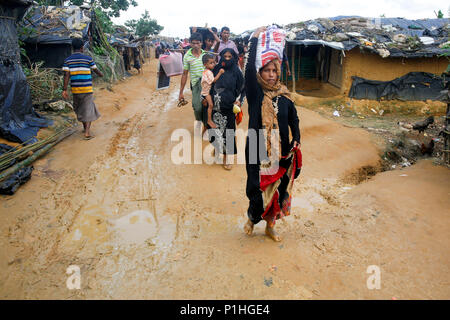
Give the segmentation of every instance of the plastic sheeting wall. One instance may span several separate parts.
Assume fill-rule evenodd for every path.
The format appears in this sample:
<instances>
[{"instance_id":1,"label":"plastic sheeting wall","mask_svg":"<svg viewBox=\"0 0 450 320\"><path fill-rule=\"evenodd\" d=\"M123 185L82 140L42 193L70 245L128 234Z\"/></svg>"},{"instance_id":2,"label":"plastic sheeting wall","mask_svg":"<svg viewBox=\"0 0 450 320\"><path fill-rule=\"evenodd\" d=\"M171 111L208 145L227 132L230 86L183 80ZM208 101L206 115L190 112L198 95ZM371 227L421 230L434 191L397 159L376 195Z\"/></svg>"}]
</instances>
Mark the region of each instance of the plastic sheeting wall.
<instances>
[{"instance_id":1,"label":"plastic sheeting wall","mask_svg":"<svg viewBox=\"0 0 450 320\"><path fill-rule=\"evenodd\" d=\"M393 100L414 101L437 100L441 100L442 96L441 91L444 90L444 86L443 79L434 75L434 74L422 72L411 72L402 77L387 82L370 80L357 77L353 77L353 82L349 94L349 98L376 100Z\"/></svg>"},{"instance_id":2,"label":"plastic sheeting wall","mask_svg":"<svg viewBox=\"0 0 450 320\"><path fill-rule=\"evenodd\" d=\"M0 135L9 140L17 142L26 142L31 143L36 141L35 137L40 127L45 127L51 124L52 122L39 116L32 108L31 92L20 64L20 54L17 37L17 33L14 16L14 8L6 7L0 5L0 90Z\"/></svg>"}]
</instances>

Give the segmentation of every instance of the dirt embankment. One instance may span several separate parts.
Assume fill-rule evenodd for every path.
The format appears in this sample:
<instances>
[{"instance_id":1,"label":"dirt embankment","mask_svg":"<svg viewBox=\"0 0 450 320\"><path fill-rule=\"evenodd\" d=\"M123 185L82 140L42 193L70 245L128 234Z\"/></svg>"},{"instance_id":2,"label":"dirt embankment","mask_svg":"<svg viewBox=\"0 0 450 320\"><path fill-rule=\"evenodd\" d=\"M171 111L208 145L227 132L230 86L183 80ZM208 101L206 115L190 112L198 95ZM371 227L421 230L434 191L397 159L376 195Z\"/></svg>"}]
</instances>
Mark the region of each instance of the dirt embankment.
<instances>
[{"instance_id":1,"label":"dirt embankment","mask_svg":"<svg viewBox=\"0 0 450 320\"><path fill-rule=\"evenodd\" d=\"M263 235L263 224L256 226L253 237L246 237L242 230L248 203L245 194L245 166L236 164L230 173L218 165L174 165L170 154L177 142L171 142L171 133L178 128L193 133L193 113L190 104L180 109L175 106L179 79L174 79L169 90L155 91L155 61L145 66L143 75L131 78L113 87L113 92L102 90L95 93L102 117L94 126L95 140L83 141L80 134L72 136L38 163L33 177L14 197L2 197L0 207L0 295L4 298L109 299L324 299L335 298L374 299L410 298L449 299L449 249L439 243L448 243L449 171L425 161L409 168L382 173L359 184L362 172L379 169L380 150L371 134L362 129L349 128L303 108L298 108L301 124L304 165L300 179L295 184L292 215L276 225L284 241L277 244ZM81 267L82 290L69 291L66 286L66 270L71 264ZM372 264L381 268L381 290L367 289L367 268Z\"/></svg>"}]
</instances>

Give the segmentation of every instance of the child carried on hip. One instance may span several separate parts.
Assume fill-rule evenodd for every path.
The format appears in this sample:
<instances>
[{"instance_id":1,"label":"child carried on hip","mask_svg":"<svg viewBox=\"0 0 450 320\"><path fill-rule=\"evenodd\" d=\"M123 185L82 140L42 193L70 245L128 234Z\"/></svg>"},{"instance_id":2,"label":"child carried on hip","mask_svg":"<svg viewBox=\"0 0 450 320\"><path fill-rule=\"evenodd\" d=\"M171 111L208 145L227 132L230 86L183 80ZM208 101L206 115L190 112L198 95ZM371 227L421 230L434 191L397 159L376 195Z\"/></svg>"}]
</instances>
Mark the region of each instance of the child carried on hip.
<instances>
[{"instance_id":1,"label":"child carried on hip","mask_svg":"<svg viewBox=\"0 0 450 320\"><path fill-rule=\"evenodd\" d=\"M216 64L216 59L214 55L208 53L202 56L202 61L205 67L202 77L201 82L202 89L201 93L203 106L208 108L207 115L208 113L207 124L212 128L217 128L216 124L212 121L212 117L213 101L210 92L213 83L215 83L225 71L224 69L220 69L219 73L218 73L215 78L212 71Z\"/></svg>"}]
</instances>

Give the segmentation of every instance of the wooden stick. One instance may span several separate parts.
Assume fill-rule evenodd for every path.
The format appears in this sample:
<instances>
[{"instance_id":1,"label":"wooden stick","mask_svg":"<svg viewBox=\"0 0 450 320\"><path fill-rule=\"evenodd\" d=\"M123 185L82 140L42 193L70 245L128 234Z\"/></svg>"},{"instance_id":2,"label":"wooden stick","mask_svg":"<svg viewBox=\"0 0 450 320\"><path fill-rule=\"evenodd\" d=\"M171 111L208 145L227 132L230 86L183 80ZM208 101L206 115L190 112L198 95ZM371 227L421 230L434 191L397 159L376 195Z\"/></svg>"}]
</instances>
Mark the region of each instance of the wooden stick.
<instances>
[{"instance_id":1,"label":"wooden stick","mask_svg":"<svg viewBox=\"0 0 450 320\"><path fill-rule=\"evenodd\" d=\"M292 64L291 69L292 69L291 73L292 79L292 91L295 92L296 92L296 85L295 68L295 46L293 43L291 52L292 54Z\"/></svg>"},{"instance_id":2,"label":"wooden stick","mask_svg":"<svg viewBox=\"0 0 450 320\"><path fill-rule=\"evenodd\" d=\"M59 138L54 142L44 147L25 160L15 165L4 171L0 174L0 182L4 180L10 176L11 175L23 168L31 164L39 158L44 155L52 148L67 137L71 135L76 131L75 129L71 129L66 133Z\"/></svg>"}]
</instances>

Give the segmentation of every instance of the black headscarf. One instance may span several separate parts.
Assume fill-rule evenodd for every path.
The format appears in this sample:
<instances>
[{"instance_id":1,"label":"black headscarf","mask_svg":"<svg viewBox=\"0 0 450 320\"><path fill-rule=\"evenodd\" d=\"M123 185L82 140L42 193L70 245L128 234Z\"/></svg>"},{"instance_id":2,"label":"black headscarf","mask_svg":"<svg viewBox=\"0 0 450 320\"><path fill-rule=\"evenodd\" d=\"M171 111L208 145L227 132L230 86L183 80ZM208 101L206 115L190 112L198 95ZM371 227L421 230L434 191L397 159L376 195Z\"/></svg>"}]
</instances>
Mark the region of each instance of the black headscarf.
<instances>
[{"instance_id":1,"label":"black headscarf","mask_svg":"<svg viewBox=\"0 0 450 320\"><path fill-rule=\"evenodd\" d=\"M237 69L238 67L238 62L239 58L235 51L234 50L230 48L225 48L227 49L222 50L220 54L220 60L219 62L215 67L213 71L214 75L218 75L217 74L221 68L225 69L226 71L232 69L234 69L234 65ZM227 52L231 53L232 57L229 61L224 58L225 53L227 53Z\"/></svg>"},{"instance_id":2,"label":"black headscarf","mask_svg":"<svg viewBox=\"0 0 450 320\"><path fill-rule=\"evenodd\" d=\"M244 85L244 80L243 75L238 66L238 57L236 53L233 49L227 48L220 53L220 60L213 70L214 77L216 76L221 68L225 70L225 71L214 85L213 88L213 96L219 94L221 99L220 106L227 109L232 108L234 103L243 91ZM233 57L229 60L225 60L224 56L227 52L231 53Z\"/></svg>"}]
</instances>

